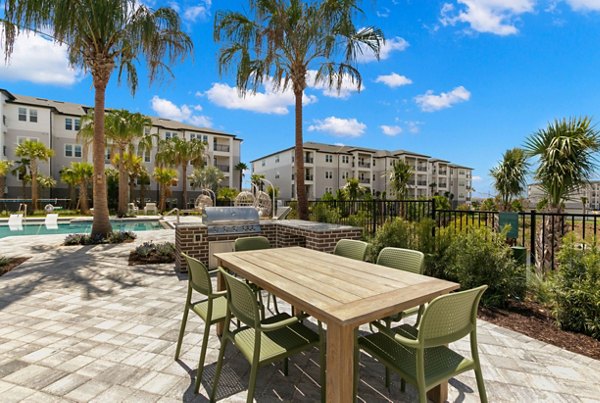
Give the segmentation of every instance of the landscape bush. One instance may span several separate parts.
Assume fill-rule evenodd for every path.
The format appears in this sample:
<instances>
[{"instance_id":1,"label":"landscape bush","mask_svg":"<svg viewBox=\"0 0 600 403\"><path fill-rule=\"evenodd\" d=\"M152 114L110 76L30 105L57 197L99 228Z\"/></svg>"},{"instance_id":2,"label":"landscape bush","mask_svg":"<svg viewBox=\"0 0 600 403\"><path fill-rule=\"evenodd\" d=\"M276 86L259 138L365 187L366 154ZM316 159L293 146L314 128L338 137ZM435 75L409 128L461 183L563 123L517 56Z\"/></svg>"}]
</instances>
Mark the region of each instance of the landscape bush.
<instances>
[{"instance_id":1,"label":"landscape bush","mask_svg":"<svg viewBox=\"0 0 600 403\"><path fill-rule=\"evenodd\" d=\"M434 221L428 218L423 219L417 222L412 222L399 218L386 221L378 230L375 235L371 240L372 246L370 250L370 260L374 262L381 250L385 247L393 247L418 250L426 254L431 253L435 248L435 240L433 236Z\"/></svg>"},{"instance_id":2,"label":"landscape bush","mask_svg":"<svg viewBox=\"0 0 600 403\"><path fill-rule=\"evenodd\" d=\"M131 259L136 262L159 263L169 263L175 261L176 250L174 244L169 242L156 243L151 241L149 242L145 242L141 245L137 246L131 253Z\"/></svg>"},{"instance_id":3,"label":"landscape bush","mask_svg":"<svg viewBox=\"0 0 600 403\"><path fill-rule=\"evenodd\" d=\"M7 257L3 256L0 256L0 267L2 267L8 265L11 261L11 259Z\"/></svg>"},{"instance_id":4,"label":"landscape bush","mask_svg":"<svg viewBox=\"0 0 600 403\"><path fill-rule=\"evenodd\" d=\"M568 234L564 239L558 258L559 265L557 271L550 279L550 297L555 317L563 329L583 333L600 340L600 249L596 243L588 244L578 240L574 234Z\"/></svg>"},{"instance_id":5,"label":"landscape bush","mask_svg":"<svg viewBox=\"0 0 600 403\"><path fill-rule=\"evenodd\" d=\"M130 242L136 239L136 234L130 231L115 231L105 236L93 236L89 234L68 234L64 241L64 245L68 246L75 245L86 245L109 244L115 244L127 242Z\"/></svg>"}]
</instances>

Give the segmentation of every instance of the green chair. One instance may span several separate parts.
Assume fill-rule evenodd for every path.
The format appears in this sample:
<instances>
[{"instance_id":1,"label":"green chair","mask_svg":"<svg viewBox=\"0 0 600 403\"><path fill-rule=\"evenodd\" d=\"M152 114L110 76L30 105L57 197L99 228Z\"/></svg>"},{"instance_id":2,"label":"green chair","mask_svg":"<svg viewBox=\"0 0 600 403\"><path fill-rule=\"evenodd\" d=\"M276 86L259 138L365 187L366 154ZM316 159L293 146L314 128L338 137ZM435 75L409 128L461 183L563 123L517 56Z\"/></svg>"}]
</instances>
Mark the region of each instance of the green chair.
<instances>
[{"instance_id":1,"label":"green chair","mask_svg":"<svg viewBox=\"0 0 600 403\"><path fill-rule=\"evenodd\" d=\"M229 342L236 346L251 365L247 402L252 402L255 389L258 368L276 361L284 359L284 374L288 376L288 357L295 354L321 344L319 335L301 323L299 317L292 317L283 313L261 321L258 304L253 291L245 282L238 279L221 269L222 274L226 282L228 305L223 336L221 340L221 346L218 358L213 386L210 398L211 402L215 400L218 383L223 363L224 352ZM232 315L239 319L245 325L232 331L230 327ZM321 381L324 386L324 361L321 360Z\"/></svg>"},{"instance_id":2,"label":"green chair","mask_svg":"<svg viewBox=\"0 0 600 403\"><path fill-rule=\"evenodd\" d=\"M404 391L404 379L418 388L419 403L427 403L426 393L439 384L465 371L474 370L481 402L487 402L487 398L478 355L476 325L478 303L488 285L484 285L473 289L441 296L436 298L426 307L419 328L403 325L390 330L380 324L376 324L380 331L357 339L359 347L391 369L399 373L402 379L401 390ZM471 358L465 358L447 347L448 344L463 338L470 334ZM355 377L357 376L358 364L355 364ZM355 389L357 383L355 378Z\"/></svg>"},{"instance_id":3,"label":"green chair","mask_svg":"<svg viewBox=\"0 0 600 403\"><path fill-rule=\"evenodd\" d=\"M236 238L234 245L234 251L238 252L243 251L250 251L255 250L270 249L271 247L270 241L266 237L262 236L249 236L251 237ZM250 284L257 294L261 305L261 312L264 318L264 311L262 298L261 289L252 284ZM275 295L273 295L271 293L267 299L267 309L269 308L271 294L273 296L272 297L276 314L280 313Z\"/></svg>"},{"instance_id":4,"label":"green chair","mask_svg":"<svg viewBox=\"0 0 600 403\"><path fill-rule=\"evenodd\" d=\"M188 288L183 317L179 334L175 356L176 361L179 357L183 338L188 316L190 310L196 314L205 322L205 326L199 361L195 383L195 393L198 393L202 376L210 331L210 327L214 324L225 320L227 308L226 292L213 292L210 274L218 272L218 270L209 271L202 262L183 253L189 268ZM192 303L192 296L194 290L207 298Z\"/></svg>"},{"instance_id":5,"label":"green chair","mask_svg":"<svg viewBox=\"0 0 600 403\"><path fill-rule=\"evenodd\" d=\"M357 260L364 261L366 257L369 246L367 242L356 240L346 239L342 239L337 242L333 254Z\"/></svg>"}]
</instances>

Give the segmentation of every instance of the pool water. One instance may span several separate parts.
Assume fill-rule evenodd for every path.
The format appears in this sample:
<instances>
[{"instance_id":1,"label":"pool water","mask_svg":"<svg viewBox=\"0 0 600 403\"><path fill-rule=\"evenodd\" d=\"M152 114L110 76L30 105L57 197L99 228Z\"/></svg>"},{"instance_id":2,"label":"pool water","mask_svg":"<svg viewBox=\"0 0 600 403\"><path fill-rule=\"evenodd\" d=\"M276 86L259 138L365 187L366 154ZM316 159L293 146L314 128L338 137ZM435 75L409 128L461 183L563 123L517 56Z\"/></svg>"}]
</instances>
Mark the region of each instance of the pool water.
<instances>
[{"instance_id":1,"label":"pool water","mask_svg":"<svg viewBox=\"0 0 600 403\"><path fill-rule=\"evenodd\" d=\"M91 231L92 221L75 221L70 223L59 223L58 228L48 229L43 222L39 223L24 223L22 230L11 230L7 224L0 225L0 238L11 236L26 235L68 234L75 233L87 233ZM114 231L142 231L163 229L163 226L156 220L151 221L110 221Z\"/></svg>"}]
</instances>

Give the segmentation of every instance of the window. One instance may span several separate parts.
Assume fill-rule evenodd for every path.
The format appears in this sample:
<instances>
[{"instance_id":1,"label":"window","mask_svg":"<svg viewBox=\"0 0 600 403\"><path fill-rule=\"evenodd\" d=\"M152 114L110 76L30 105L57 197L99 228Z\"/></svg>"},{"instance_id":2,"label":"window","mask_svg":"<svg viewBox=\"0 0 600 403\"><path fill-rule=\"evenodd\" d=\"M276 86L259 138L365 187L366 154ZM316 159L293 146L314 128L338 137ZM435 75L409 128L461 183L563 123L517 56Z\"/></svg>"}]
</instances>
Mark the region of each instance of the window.
<instances>
[{"instance_id":1,"label":"window","mask_svg":"<svg viewBox=\"0 0 600 403\"><path fill-rule=\"evenodd\" d=\"M28 109L19 107L18 110L18 120L21 121L26 121L27 119L27 110Z\"/></svg>"},{"instance_id":2,"label":"window","mask_svg":"<svg viewBox=\"0 0 600 403\"><path fill-rule=\"evenodd\" d=\"M190 133L190 140L191 140L195 139L199 141L203 141L202 138L203 136L201 134L197 133ZM206 141L205 139L204 141Z\"/></svg>"},{"instance_id":3,"label":"window","mask_svg":"<svg viewBox=\"0 0 600 403\"><path fill-rule=\"evenodd\" d=\"M65 157L73 157L73 146L70 144L65 144Z\"/></svg>"},{"instance_id":4,"label":"window","mask_svg":"<svg viewBox=\"0 0 600 403\"><path fill-rule=\"evenodd\" d=\"M373 159L373 166L376 166L376 159Z\"/></svg>"},{"instance_id":5,"label":"window","mask_svg":"<svg viewBox=\"0 0 600 403\"><path fill-rule=\"evenodd\" d=\"M203 137L203 142L208 143L208 137L209 136L205 135Z\"/></svg>"},{"instance_id":6,"label":"window","mask_svg":"<svg viewBox=\"0 0 600 403\"><path fill-rule=\"evenodd\" d=\"M374 182L376 180L376 176L377 175L373 174L372 179Z\"/></svg>"},{"instance_id":7,"label":"window","mask_svg":"<svg viewBox=\"0 0 600 403\"><path fill-rule=\"evenodd\" d=\"M266 165L266 161L264 160L263 159L261 165L264 167Z\"/></svg>"},{"instance_id":8,"label":"window","mask_svg":"<svg viewBox=\"0 0 600 403\"><path fill-rule=\"evenodd\" d=\"M275 176L275 179L279 179L280 177L280 175L278 171Z\"/></svg>"},{"instance_id":9,"label":"window","mask_svg":"<svg viewBox=\"0 0 600 403\"><path fill-rule=\"evenodd\" d=\"M165 132L165 137L166 139L170 139L173 138L178 137L178 133L174 132L167 132L169 131Z\"/></svg>"},{"instance_id":10,"label":"window","mask_svg":"<svg viewBox=\"0 0 600 403\"><path fill-rule=\"evenodd\" d=\"M81 119L77 118L75 118L74 121L74 130L79 131L81 127Z\"/></svg>"},{"instance_id":11,"label":"window","mask_svg":"<svg viewBox=\"0 0 600 403\"><path fill-rule=\"evenodd\" d=\"M333 161L332 155L328 154L326 154L325 157L325 162L330 163L334 162Z\"/></svg>"},{"instance_id":12,"label":"window","mask_svg":"<svg viewBox=\"0 0 600 403\"><path fill-rule=\"evenodd\" d=\"M65 144L65 157L72 157L81 158L82 154L82 146L77 144Z\"/></svg>"},{"instance_id":13,"label":"window","mask_svg":"<svg viewBox=\"0 0 600 403\"><path fill-rule=\"evenodd\" d=\"M29 121L32 122L38 122L38 117L37 110L35 109L30 109L29 112Z\"/></svg>"},{"instance_id":14,"label":"window","mask_svg":"<svg viewBox=\"0 0 600 403\"><path fill-rule=\"evenodd\" d=\"M80 145L75 145L74 148L74 156L77 158L81 158L82 156L82 146Z\"/></svg>"},{"instance_id":15,"label":"window","mask_svg":"<svg viewBox=\"0 0 600 403\"><path fill-rule=\"evenodd\" d=\"M333 172L331 171L325 171L325 178L328 179L332 179L333 177Z\"/></svg>"},{"instance_id":16,"label":"window","mask_svg":"<svg viewBox=\"0 0 600 403\"><path fill-rule=\"evenodd\" d=\"M17 144L19 145L25 142L26 141L36 141L37 143L38 139L37 138L19 137L17 137Z\"/></svg>"},{"instance_id":17,"label":"window","mask_svg":"<svg viewBox=\"0 0 600 403\"><path fill-rule=\"evenodd\" d=\"M149 135L150 133L150 128L148 127L144 127L144 135Z\"/></svg>"},{"instance_id":18,"label":"window","mask_svg":"<svg viewBox=\"0 0 600 403\"><path fill-rule=\"evenodd\" d=\"M72 130L73 128L73 122L72 118L66 118L65 121L65 129L68 130Z\"/></svg>"},{"instance_id":19,"label":"window","mask_svg":"<svg viewBox=\"0 0 600 403\"><path fill-rule=\"evenodd\" d=\"M111 152L110 147L107 147L105 150L105 161L110 161L111 157Z\"/></svg>"},{"instance_id":20,"label":"window","mask_svg":"<svg viewBox=\"0 0 600 403\"><path fill-rule=\"evenodd\" d=\"M278 155L275 159L275 163L279 163L280 162L280 158Z\"/></svg>"}]
</instances>

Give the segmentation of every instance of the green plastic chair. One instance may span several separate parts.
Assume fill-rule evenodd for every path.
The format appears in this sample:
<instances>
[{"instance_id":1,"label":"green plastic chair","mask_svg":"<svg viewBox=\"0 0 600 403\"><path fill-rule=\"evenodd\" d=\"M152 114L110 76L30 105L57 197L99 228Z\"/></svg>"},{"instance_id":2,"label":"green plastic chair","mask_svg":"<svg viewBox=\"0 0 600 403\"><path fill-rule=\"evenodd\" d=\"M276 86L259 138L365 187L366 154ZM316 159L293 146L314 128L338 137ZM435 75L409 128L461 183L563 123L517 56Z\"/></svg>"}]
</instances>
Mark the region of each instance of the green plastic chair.
<instances>
[{"instance_id":1,"label":"green plastic chair","mask_svg":"<svg viewBox=\"0 0 600 403\"><path fill-rule=\"evenodd\" d=\"M363 241L357 240L346 239L342 239L337 242L333 254L357 260L364 261L366 257L369 246L369 243Z\"/></svg>"},{"instance_id":2,"label":"green plastic chair","mask_svg":"<svg viewBox=\"0 0 600 403\"><path fill-rule=\"evenodd\" d=\"M270 249L271 247L270 241L266 237L262 236L252 236L250 237L236 238L234 245L234 251L238 252L243 251L250 251L255 250ZM254 290L257 294L261 305L261 313L264 318L264 306L261 293L262 289L250 283L249 284ZM275 295L270 294L267 298L267 309L269 308L271 296L272 296L274 307L276 314L280 313Z\"/></svg>"},{"instance_id":3,"label":"green plastic chair","mask_svg":"<svg viewBox=\"0 0 600 403\"><path fill-rule=\"evenodd\" d=\"M258 304L253 291L244 281L238 279L221 269L222 274L226 282L227 288L227 298L229 302L226 315L224 331L221 341L221 346L218 358L213 386L210 397L211 402L215 400L220 374L222 369L224 353L229 342L236 346L251 365L247 402L252 402L255 389L258 368L276 361L284 359L284 374L288 376L288 357L295 354L321 344L319 335L301 323L300 318L283 313L261 321ZM246 326L239 327L231 332L230 328L232 314ZM322 359L321 364L321 381L323 386L325 381L324 363ZM323 349L321 349L321 357L323 357ZM323 391L322 387L322 398L324 398Z\"/></svg>"},{"instance_id":4,"label":"green plastic chair","mask_svg":"<svg viewBox=\"0 0 600 403\"><path fill-rule=\"evenodd\" d=\"M473 289L441 296L436 298L426 307L419 328L403 325L390 330L380 324L376 324L380 331L357 339L359 347L391 369L399 373L402 379L401 390L404 391L404 379L418 388L419 402L427 403L426 393L439 384L465 371L474 370L481 402L487 402L487 398L478 354L476 326L477 308L481 297L488 285L484 285ZM463 338L470 334L471 358L465 358L447 347L448 344ZM358 364L355 364L355 377L357 377ZM355 378L355 389L357 383Z\"/></svg>"},{"instance_id":5,"label":"green plastic chair","mask_svg":"<svg viewBox=\"0 0 600 403\"><path fill-rule=\"evenodd\" d=\"M198 393L202 377L210 330L210 327L214 324L225 320L227 307L226 292L213 292L210 275L219 271L217 270L209 271L203 263L196 259L182 253L186 260L189 268L188 288L183 317L180 329L175 356L176 361L179 357L188 315L190 310L197 315L205 322L205 326L199 361L195 383L195 393ZM207 298L192 303L192 296L194 290Z\"/></svg>"}]
</instances>

